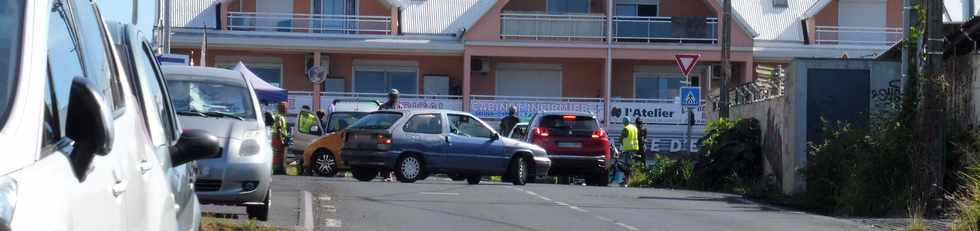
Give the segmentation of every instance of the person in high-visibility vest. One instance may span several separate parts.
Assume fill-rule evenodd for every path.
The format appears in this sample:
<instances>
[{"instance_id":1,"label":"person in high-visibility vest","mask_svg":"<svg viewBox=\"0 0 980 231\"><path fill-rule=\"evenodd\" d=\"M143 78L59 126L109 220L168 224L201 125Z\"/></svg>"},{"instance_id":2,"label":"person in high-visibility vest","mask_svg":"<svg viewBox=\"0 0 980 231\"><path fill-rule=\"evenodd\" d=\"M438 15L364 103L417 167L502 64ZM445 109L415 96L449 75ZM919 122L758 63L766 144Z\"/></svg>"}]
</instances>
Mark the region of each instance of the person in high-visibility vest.
<instances>
[{"instance_id":1,"label":"person in high-visibility vest","mask_svg":"<svg viewBox=\"0 0 980 231\"><path fill-rule=\"evenodd\" d=\"M634 155L640 150L638 139L638 129L631 122L630 117L624 117L623 122L624 128L620 136L621 152L615 163L616 168L614 170L614 178L613 182L615 182L625 186L632 172L630 163L635 159Z\"/></svg>"},{"instance_id":2,"label":"person in high-visibility vest","mask_svg":"<svg viewBox=\"0 0 980 231\"><path fill-rule=\"evenodd\" d=\"M279 103L277 107L278 111L272 115L273 119L272 132L272 145L274 150L273 157L273 174L284 174L285 170L284 165L285 151L291 141L291 137L285 115L288 107L288 103L284 101Z\"/></svg>"},{"instance_id":3,"label":"person in high-visibility vest","mask_svg":"<svg viewBox=\"0 0 980 231\"><path fill-rule=\"evenodd\" d=\"M315 125L317 120L315 116L311 110L308 106L304 105L301 110L297 117L297 127L300 133L309 134L313 132L311 128Z\"/></svg>"}]
</instances>

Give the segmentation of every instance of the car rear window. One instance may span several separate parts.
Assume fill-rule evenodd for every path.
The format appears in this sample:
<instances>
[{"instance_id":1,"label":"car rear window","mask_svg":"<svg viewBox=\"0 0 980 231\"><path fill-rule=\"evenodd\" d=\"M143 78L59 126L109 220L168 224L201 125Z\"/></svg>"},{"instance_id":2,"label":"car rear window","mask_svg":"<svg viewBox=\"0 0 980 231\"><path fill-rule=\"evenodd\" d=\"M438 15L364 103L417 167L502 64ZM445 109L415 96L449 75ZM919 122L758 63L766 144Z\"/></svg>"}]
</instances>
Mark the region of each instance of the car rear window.
<instances>
[{"instance_id":1,"label":"car rear window","mask_svg":"<svg viewBox=\"0 0 980 231\"><path fill-rule=\"evenodd\" d=\"M538 126L547 129L552 136L591 136L592 132L598 129L598 124L594 118L586 116L560 115L551 115L547 116L544 116Z\"/></svg>"},{"instance_id":2,"label":"car rear window","mask_svg":"<svg viewBox=\"0 0 980 231\"><path fill-rule=\"evenodd\" d=\"M19 62L20 40L24 10L24 1L7 1L4 3L0 3L0 128L2 128L10 109L10 103L13 99L17 68Z\"/></svg>"},{"instance_id":3,"label":"car rear window","mask_svg":"<svg viewBox=\"0 0 980 231\"><path fill-rule=\"evenodd\" d=\"M390 112L383 112L381 113L372 113L365 116L349 127L352 129L388 129L402 117L402 113Z\"/></svg>"}]
</instances>

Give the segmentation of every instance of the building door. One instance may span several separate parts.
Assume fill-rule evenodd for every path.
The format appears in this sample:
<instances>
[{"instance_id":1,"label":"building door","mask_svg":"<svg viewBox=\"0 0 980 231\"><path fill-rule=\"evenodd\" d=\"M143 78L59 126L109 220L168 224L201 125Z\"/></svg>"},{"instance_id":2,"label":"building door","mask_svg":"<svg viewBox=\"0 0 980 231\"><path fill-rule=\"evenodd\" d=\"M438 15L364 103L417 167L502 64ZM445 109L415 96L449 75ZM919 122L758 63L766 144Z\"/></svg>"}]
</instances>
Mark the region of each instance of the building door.
<instances>
[{"instance_id":1,"label":"building door","mask_svg":"<svg viewBox=\"0 0 980 231\"><path fill-rule=\"evenodd\" d=\"M826 136L826 132L821 132L824 120L832 123L839 121L850 123L857 127L866 127L870 105L869 91L870 87L870 70L822 69L811 69L807 71L806 103L807 122L806 129L808 142L822 143Z\"/></svg>"},{"instance_id":2,"label":"building door","mask_svg":"<svg viewBox=\"0 0 980 231\"><path fill-rule=\"evenodd\" d=\"M256 24L257 30L264 31L290 31L293 25L293 22L289 14L293 14L293 0L279 0L275 1L265 0L256 1L256 12L261 13L269 14L269 16L261 19L256 19Z\"/></svg>"},{"instance_id":3,"label":"building door","mask_svg":"<svg viewBox=\"0 0 980 231\"><path fill-rule=\"evenodd\" d=\"M877 28L883 31L886 26L886 1L882 0L840 0L839 5L838 25L842 27L860 27L870 29ZM839 40L843 43L865 42L876 41L885 41L887 37L885 33L844 32L839 34ZM866 29L861 30L867 31Z\"/></svg>"}]
</instances>

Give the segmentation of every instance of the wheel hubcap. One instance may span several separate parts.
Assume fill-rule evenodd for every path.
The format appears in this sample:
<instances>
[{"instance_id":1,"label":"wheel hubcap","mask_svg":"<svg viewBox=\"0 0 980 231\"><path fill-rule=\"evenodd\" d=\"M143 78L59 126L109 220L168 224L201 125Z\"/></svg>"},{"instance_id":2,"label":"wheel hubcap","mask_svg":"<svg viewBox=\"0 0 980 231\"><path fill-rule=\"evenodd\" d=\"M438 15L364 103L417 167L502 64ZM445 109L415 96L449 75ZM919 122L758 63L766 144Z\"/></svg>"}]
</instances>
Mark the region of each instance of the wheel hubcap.
<instances>
[{"instance_id":1,"label":"wheel hubcap","mask_svg":"<svg viewBox=\"0 0 980 231\"><path fill-rule=\"evenodd\" d=\"M323 174L325 174L331 171L335 162L332 157L331 159L329 155L322 155L315 161L318 165L318 170Z\"/></svg>"},{"instance_id":2,"label":"wheel hubcap","mask_svg":"<svg viewBox=\"0 0 980 231\"><path fill-rule=\"evenodd\" d=\"M420 167L418 166L420 165L417 159L413 157L407 157L403 160L402 165L402 176L409 179L415 179L418 175Z\"/></svg>"}]
</instances>

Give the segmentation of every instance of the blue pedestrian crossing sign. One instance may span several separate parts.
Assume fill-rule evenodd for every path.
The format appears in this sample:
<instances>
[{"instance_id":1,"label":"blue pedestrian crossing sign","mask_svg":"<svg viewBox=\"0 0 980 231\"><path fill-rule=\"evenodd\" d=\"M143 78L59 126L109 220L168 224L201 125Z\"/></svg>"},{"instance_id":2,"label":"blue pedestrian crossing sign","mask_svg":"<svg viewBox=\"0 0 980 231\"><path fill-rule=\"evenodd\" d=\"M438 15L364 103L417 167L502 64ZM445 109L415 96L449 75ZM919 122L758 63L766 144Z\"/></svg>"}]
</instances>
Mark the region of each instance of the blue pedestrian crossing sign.
<instances>
[{"instance_id":1,"label":"blue pedestrian crossing sign","mask_svg":"<svg viewBox=\"0 0 980 231\"><path fill-rule=\"evenodd\" d=\"M700 106L701 97L700 96L700 87L681 87L679 93L680 91L680 99L682 106L689 107L696 107Z\"/></svg>"}]
</instances>

